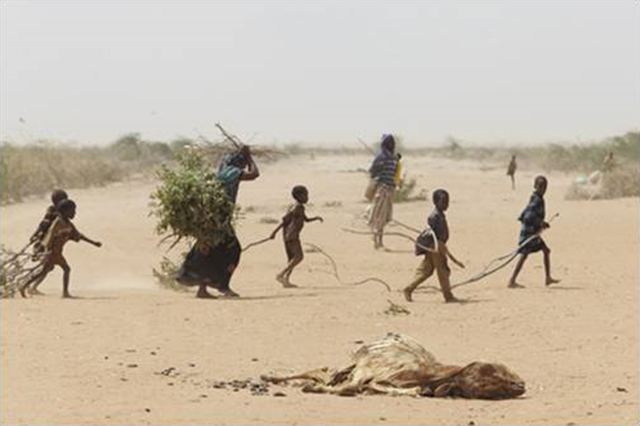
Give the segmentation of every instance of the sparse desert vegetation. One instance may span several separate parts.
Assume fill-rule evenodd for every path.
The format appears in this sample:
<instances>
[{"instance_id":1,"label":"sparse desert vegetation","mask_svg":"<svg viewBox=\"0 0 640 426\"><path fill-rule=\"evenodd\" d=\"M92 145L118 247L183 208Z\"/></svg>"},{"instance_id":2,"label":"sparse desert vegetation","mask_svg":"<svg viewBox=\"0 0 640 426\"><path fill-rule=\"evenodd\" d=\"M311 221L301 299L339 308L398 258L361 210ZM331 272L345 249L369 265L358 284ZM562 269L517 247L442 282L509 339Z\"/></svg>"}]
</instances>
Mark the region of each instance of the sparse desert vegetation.
<instances>
[{"instance_id":1,"label":"sparse desert vegetation","mask_svg":"<svg viewBox=\"0 0 640 426\"><path fill-rule=\"evenodd\" d=\"M58 186L69 189L103 185L141 175L152 175L154 170L162 163L173 164L185 147L196 144L198 140L183 137L167 142L145 140L139 133L128 133L107 146L84 146L43 141L25 145L6 142L0 143L0 196L3 204L19 201L29 196L45 194ZM451 137L444 146L428 148L403 148L404 155L427 155L458 159L473 159L481 162L484 171L503 170L512 154L517 154L519 165L524 168L586 173L599 169L605 154L613 151L619 170L604 184L607 188L605 197L638 196L637 170L640 157L640 132L633 131L598 142L583 144L556 144L510 147L480 147L468 145ZM368 151L358 147L317 147L289 144L278 150L273 149L260 161L273 161L286 156L299 156L340 154L349 156L360 155ZM406 178L403 185L396 193L396 202L423 200L428 195L424 192L415 194L416 182L414 178Z\"/></svg>"}]
</instances>

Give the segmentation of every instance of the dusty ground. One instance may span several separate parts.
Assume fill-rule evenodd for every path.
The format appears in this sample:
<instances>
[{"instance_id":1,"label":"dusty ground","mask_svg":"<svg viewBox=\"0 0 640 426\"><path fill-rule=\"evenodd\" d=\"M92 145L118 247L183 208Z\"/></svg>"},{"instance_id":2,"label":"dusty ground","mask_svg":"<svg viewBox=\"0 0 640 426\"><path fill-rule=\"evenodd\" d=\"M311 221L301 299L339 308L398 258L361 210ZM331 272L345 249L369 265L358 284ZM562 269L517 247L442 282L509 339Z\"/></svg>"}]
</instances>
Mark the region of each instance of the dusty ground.
<instances>
[{"instance_id":1,"label":"dusty ground","mask_svg":"<svg viewBox=\"0 0 640 426\"><path fill-rule=\"evenodd\" d=\"M321 255L310 253L292 279L302 288L285 291L272 278L285 261L281 240L247 251L232 285L243 296L242 300L196 300L193 295L159 290L150 273L164 254L146 211L152 183L134 182L98 189L70 191L79 206L76 224L81 231L105 243L102 249L70 243L65 251L73 268L71 290L82 299L60 300L61 275L58 271L41 286L48 296L2 301L1 378L1 424L466 424L638 424L638 199L572 203L562 199L570 177L551 173L547 202L548 213L562 213L545 237L552 250L552 268L561 285L544 288L541 254L532 257L520 278L526 289L510 290L505 287L510 268L455 292L469 303L445 305L438 294L420 292L412 305L376 284L345 288L324 272L330 269ZM284 388L285 397L253 396L247 391L231 392L210 387L210 381L255 378L266 372L293 372L324 365L343 366L356 341L378 339L391 330L416 338L440 360L457 365L480 359L505 363L525 379L528 391L522 399L495 402L445 399L420 399L373 396L353 398L304 394L293 388ZM238 230L243 243L266 237L274 225L260 224L261 217L281 217L293 184L304 183L310 188L312 205L308 210L325 216L325 224L308 224L302 239L319 245L336 258L346 281L377 275L398 290L409 281L418 262L408 241L390 238L387 243L395 252L375 252L368 238L342 232L365 207L360 201L367 179L354 169L367 166L368 157L293 159L264 167L261 180L241 186L239 202L250 209ZM426 189L449 188L452 198L449 214L452 252L467 263L467 271L453 270L454 283L482 267L488 260L513 248L520 230L516 218L529 198L533 172L519 174L519 188L513 192L503 170L445 160L406 157L406 168ZM45 199L2 208L2 242L15 248L23 244L47 206ZM396 219L421 227L432 207L427 201L396 205ZM386 316L387 298L410 308L410 316ZM175 367L170 377L157 373ZM338 200L343 207L324 206Z\"/></svg>"}]
</instances>

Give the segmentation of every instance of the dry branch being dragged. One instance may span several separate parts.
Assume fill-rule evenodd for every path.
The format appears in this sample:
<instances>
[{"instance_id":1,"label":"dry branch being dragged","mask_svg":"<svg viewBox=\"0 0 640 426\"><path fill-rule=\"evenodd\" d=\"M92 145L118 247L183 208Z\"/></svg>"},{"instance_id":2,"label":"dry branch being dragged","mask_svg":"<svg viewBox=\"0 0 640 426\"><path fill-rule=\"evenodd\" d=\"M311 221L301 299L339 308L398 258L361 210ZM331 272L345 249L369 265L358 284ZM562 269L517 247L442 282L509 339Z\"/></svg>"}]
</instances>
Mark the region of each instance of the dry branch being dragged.
<instances>
[{"instance_id":1,"label":"dry branch being dragged","mask_svg":"<svg viewBox=\"0 0 640 426\"><path fill-rule=\"evenodd\" d=\"M242 252L244 252L251 248L268 242L274 240L274 238L271 238L270 236L248 244L246 246L242 248Z\"/></svg>"},{"instance_id":2,"label":"dry branch being dragged","mask_svg":"<svg viewBox=\"0 0 640 426\"><path fill-rule=\"evenodd\" d=\"M419 247L424 250L430 252L437 252L437 248L430 248L419 243L418 243L417 239L409 235L399 232L385 232L384 235L387 236L395 236L410 240ZM354 234L359 235L374 235L373 231L362 231L354 229L348 228L342 228L343 231Z\"/></svg>"},{"instance_id":3,"label":"dry branch being dragged","mask_svg":"<svg viewBox=\"0 0 640 426\"><path fill-rule=\"evenodd\" d=\"M44 270L44 262L47 252L40 253L34 256L29 250L33 243L31 242L16 253L0 245L0 298L7 298L14 297L21 287Z\"/></svg>"},{"instance_id":4,"label":"dry branch being dragged","mask_svg":"<svg viewBox=\"0 0 640 426\"><path fill-rule=\"evenodd\" d=\"M506 254L493 259L479 272L468 279L451 285L451 289L477 282L498 271L504 268L516 258L520 249L536 238L538 238L542 232L543 231L531 236L521 243L512 251ZM438 251L422 245L418 243L417 239L405 234L397 232L384 233L387 236L398 236L412 241L418 246L424 250L433 252ZM362 231L346 228L342 228L346 232L362 235L374 235L369 231ZM442 291L438 287L426 285L420 288L429 291ZM396 221L393 221L397 224L411 230L417 231L416 229ZM548 222L550 223L559 216L559 213L555 213Z\"/></svg>"},{"instance_id":5,"label":"dry branch being dragged","mask_svg":"<svg viewBox=\"0 0 640 426\"><path fill-rule=\"evenodd\" d=\"M479 399L500 399L515 398L525 393L525 383L518 375L502 364L479 362L473 362L463 367L440 364L435 357L417 342L410 337L398 334L389 333L385 338L362 347L354 353L350 366L340 369L321 368L292 376L261 376L262 380L275 384L285 385L291 383L301 386L303 392L333 394L343 396L352 396L360 394L383 394L395 396L404 395L419 397L457 397Z\"/></svg>"},{"instance_id":6,"label":"dry branch being dragged","mask_svg":"<svg viewBox=\"0 0 640 426\"><path fill-rule=\"evenodd\" d=\"M331 275L335 277L340 284L350 286L356 286L371 282L376 282L382 285L390 292L392 291L390 285L378 278L374 277L367 278L354 282L344 282L339 275L337 264L333 258L317 245L310 243L305 243L305 253L318 253L325 257L329 262L332 268L331 272L327 272ZM267 237L260 240L250 243L243 247L242 252L245 252L251 248L268 242L274 239L270 237Z\"/></svg>"},{"instance_id":7,"label":"dry branch being dragged","mask_svg":"<svg viewBox=\"0 0 640 426\"><path fill-rule=\"evenodd\" d=\"M330 263L332 267L332 271L331 275L335 277L340 284L350 286L356 286L364 284L370 282L376 282L382 285L386 288L388 292L392 291L388 283L378 278L374 277L370 277L359 281L353 282L344 282L341 278L339 274L337 264L334 259L321 248L314 244L308 243L304 244L314 251L312 252L318 253L325 257Z\"/></svg>"},{"instance_id":8,"label":"dry branch being dragged","mask_svg":"<svg viewBox=\"0 0 640 426\"><path fill-rule=\"evenodd\" d=\"M542 230L536 234L531 236L520 244L511 252L493 259L478 273L470 278L464 281L451 285L451 289L479 281L505 267L518 256L519 250L533 240L539 237L543 231ZM555 213L548 222L549 223L553 222L559 215L559 213Z\"/></svg>"}]
</instances>

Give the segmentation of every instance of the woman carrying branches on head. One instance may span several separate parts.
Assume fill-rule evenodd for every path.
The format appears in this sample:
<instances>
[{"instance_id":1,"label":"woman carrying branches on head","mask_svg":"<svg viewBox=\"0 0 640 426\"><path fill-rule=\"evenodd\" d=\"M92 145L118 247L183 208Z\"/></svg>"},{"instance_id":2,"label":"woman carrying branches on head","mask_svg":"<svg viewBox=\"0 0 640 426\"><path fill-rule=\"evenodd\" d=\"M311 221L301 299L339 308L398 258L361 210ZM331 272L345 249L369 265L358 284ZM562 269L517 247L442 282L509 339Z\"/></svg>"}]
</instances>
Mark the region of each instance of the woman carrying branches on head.
<instances>
[{"instance_id":1,"label":"woman carrying branches on head","mask_svg":"<svg viewBox=\"0 0 640 426\"><path fill-rule=\"evenodd\" d=\"M196 297L201 298L215 298L207 290L208 285L215 287L227 297L240 297L237 293L230 289L230 280L239 263L241 252L241 247L233 228L231 234L218 244L212 245L197 241L187 255L178 277L178 281L184 283L197 282L198 290ZM245 144L234 152L223 157L217 172L217 179L223 186L228 199L235 205L241 181L249 181L257 179L261 173L252 157L250 147Z\"/></svg>"}]
</instances>

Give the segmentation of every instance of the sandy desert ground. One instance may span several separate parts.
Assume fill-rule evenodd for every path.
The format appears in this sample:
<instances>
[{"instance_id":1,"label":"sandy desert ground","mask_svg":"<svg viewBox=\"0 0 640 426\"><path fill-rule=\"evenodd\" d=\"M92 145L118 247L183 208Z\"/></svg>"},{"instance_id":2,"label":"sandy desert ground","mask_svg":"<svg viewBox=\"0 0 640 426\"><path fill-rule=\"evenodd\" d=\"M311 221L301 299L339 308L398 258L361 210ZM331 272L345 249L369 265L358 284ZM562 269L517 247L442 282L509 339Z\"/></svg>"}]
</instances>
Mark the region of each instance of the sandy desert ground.
<instances>
[{"instance_id":1,"label":"sandy desert ground","mask_svg":"<svg viewBox=\"0 0 640 426\"><path fill-rule=\"evenodd\" d=\"M563 196L571 177L552 172L547 197L547 213L561 213L545 237L552 250L552 269L562 283L547 289L544 285L541 254L528 261L520 281L527 288L513 291L505 287L512 267L455 292L468 303L444 305L439 294L419 292L413 305L375 283L350 288L335 281L323 256L311 252L293 277L300 289L283 289L273 278L286 259L280 239L246 252L231 286L244 296L237 300L197 300L190 294L159 289L150 273L165 253L153 231L154 221L148 217L148 197L154 182L136 181L102 188L69 191L79 206L75 223L81 231L105 243L101 250L86 244L68 244L65 255L73 267L71 289L81 299L61 300L61 272L54 273L41 287L47 296L1 300L1 424L472 424L638 424L638 199L588 202L564 201ZM476 360L503 362L525 379L528 391L520 399L499 401L370 396L352 398L301 393L297 388L281 388L286 397L260 396L211 388L210 381L256 378L261 374L297 372L320 366L343 366L358 343L380 338L390 331L411 335L443 362L460 365ZM260 180L241 185L239 204L251 208L237 229L243 244L266 237L274 226L260 223L262 217L280 218L290 199L290 187L301 182L310 188L309 214L323 214L326 223L311 223L303 230L303 240L319 245L336 259L347 282L375 275L399 289L409 281L418 262L408 241L388 238L389 252L375 252L369 238L340 231L365 209L361 200L367 177L354 169L368 166L368 156L295 158L264 166ZM520 228L516 218L528 200L535 171L522 171L517 190L513 192L502 167L492 168L476 163L406 156L405 167L423 189L447 188L453 196L448 216L451 232L450 249L468 265L466 270L453 269L453 282L459 281L515 246ZM15 249L23 244L48 205L45 198L1 208L1 242ZM431 210L431 202L396 204L395 218L419 228ZM409 308L409 316L385 315L388 298ZM173 366L169 377L158 373ZM326 205L339 200L341 207ZM175 259L180 249L169 254Z\"/></svg>"}]
</instances>

